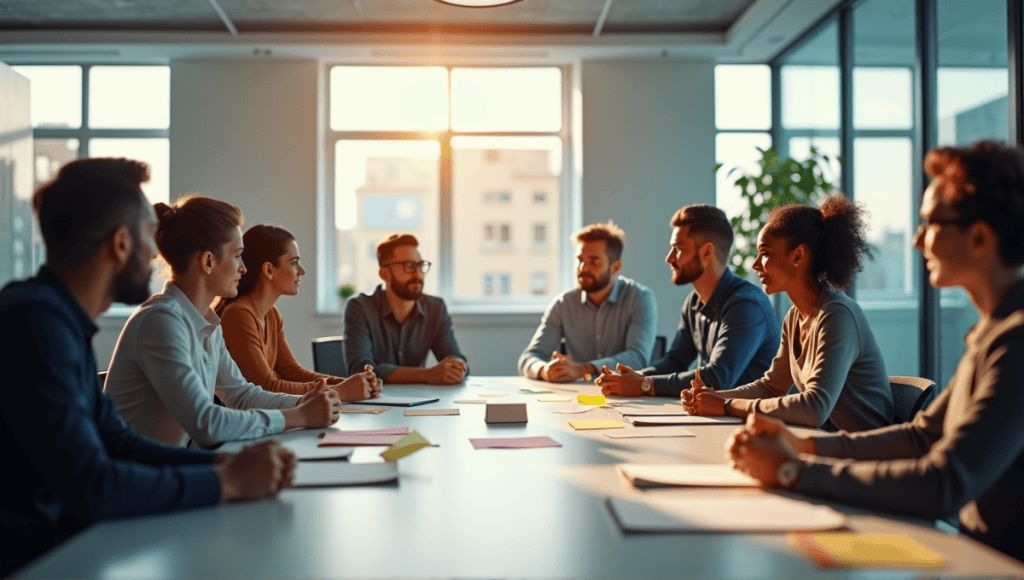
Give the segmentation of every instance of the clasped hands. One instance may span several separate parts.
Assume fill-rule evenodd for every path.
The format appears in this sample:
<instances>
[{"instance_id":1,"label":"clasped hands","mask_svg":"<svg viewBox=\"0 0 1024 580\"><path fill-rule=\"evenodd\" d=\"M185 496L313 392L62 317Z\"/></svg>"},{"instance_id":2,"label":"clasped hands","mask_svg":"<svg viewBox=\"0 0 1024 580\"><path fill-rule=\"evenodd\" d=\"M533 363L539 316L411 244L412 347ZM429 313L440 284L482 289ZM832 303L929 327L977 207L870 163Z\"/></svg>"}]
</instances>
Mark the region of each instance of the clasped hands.
<instances>
[{"instance_id":1,"label":"clasped hands","mask_svg":"<svg viewBox=\"0 0 1024 580\"><path fill-rule=\"evenodd\" d=\"M546 363L540 370L538 374L539 378L550 382L571 382L583 377L587 374L593 373L596 374L596 369L589 363L580 363L559 352L556 351L552 353L552 359Z\"/></svg>"},{"instance_id":2,"label":"clasped hands","mask_svg":"<svg viewBox=\"0 0 1024 580\"><path fill-rule=\"evenodd\" d=\"M700 367L697 365L695 378L691 382L691 388L680 392L680 402L684 410L691 415L714 416L726 416L725 403L725 398L715 392L713 388L705 385L700 376Z\"/></svg>"},{"instance_id":3,"label":"clasped hands","mask_svg":"<svg viewBox=\"0 0 1024 580\"><path fill-rule=\"evenodd\" d=\"M800 453L813 454L817 450L813 438L796 436L781 421L756 413L750 413L744 425L736 430L727 440L725 446L725 453L730 466L759 481L762 485L775 487L780 485L778 478L779 468L783 462L796 459Z\"/></svg>"},{"instance_id":4,"label":"clasped hands","mask_svg":"<svg viewBox=\"0 0 1024 580\"><path fill-rule=\"evenodd\" d=\"M365 365L363 373L358 373L346 378L338 377L332 377L328 380L327 387L336 390L344 402L361 400L378 397L382 391L383 381L377 378L371 365Z\"/></svg>"},{"instance_id":5,"label":"clasped hands","mask_svg":"<svg viewBox=\"0 0 1024 580\"><path fill-rule=\"evenodd\" d=\"M429 384L456 384L462 382L468 370L466 362L461 359L448 356L426 371L426 379Z\"/></svg>"}]
</instances>

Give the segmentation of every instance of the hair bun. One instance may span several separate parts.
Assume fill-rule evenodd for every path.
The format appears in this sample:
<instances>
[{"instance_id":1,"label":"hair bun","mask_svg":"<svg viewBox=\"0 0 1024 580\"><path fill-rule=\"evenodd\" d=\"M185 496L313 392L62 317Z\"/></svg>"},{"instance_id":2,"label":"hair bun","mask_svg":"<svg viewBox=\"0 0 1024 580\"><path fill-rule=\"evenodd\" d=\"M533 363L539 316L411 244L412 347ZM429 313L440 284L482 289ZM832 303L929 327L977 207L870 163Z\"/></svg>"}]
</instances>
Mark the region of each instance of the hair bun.
<instances>
[{"instance_id":1,"label":"hair bun","mask_svg":"<svg viewBox=\"0 0 1024 580\"><path fill-rule=\"evenodd\" d=\"M174 218L177 213L176 208L162 202L154 203L154 210L158 218L161 222L165 222Z\"/></svg>"}]
</instances>

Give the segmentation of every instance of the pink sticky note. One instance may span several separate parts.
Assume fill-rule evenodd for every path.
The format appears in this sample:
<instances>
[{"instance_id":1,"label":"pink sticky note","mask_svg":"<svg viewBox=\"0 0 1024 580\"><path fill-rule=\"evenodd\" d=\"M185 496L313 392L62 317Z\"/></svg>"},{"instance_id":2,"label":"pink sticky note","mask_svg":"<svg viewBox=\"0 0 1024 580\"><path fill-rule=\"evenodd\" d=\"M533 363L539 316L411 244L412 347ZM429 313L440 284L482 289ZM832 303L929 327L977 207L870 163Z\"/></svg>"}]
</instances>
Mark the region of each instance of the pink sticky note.
<instances>
[{"instance_id":1,"label":"pink sticky note","mask_svg":"<svg viewBox=\"0 0 1024 580\"><path fill-rule=\"evenodd\" d=\"M470 441L475 449L500 448L516 449L550 447L561 447L561 444L547 436L537 436L535 437L495 438L471 438Z\"/></svg>"},{"instance_id":2,"label":"pink sticky note","mask_svg":"<svg viewBox=\"0 0 1024 580\"><path fill-rule=\"evenodd\" d=\"M409 434L409 427L398 427L394 428L377 429L367 430L343 430L333 433L339 435L364 436L391 435L405 435Z\"/></svg>"}]
</instances>

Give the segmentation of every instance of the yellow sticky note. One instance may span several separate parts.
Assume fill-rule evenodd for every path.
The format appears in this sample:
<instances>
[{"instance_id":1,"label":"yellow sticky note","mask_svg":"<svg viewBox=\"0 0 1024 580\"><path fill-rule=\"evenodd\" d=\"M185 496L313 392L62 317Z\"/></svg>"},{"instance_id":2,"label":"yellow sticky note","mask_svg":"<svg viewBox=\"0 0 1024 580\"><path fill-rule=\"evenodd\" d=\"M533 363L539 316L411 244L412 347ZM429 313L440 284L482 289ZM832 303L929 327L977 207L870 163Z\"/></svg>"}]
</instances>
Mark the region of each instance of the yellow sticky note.
<instances>
[{"instance_id":1,"label":"yellow sticky note","mask_svg":"<svg viewBox=\"0 0 1024 580\"><path fill-rule=\"evenodd\" d=\"M385 459L391 461L407 456L431 444L417 432L414 430L379 455Z\"/></svg>"},{"instance_id":2,"label":"yellow sticky note","mask_svg":"<svg viewBox=\"0 0 1024 580\"><path fill-rule=\"evenodd\" d=\"M621 422L613 420L603 420L595 419L593 420L579 420L569 421L569 425L574 429L578 430L595 429L611 429L624 428L625 424Z\"/></svg>"},{"instance_id":3,"label":"yellow sticky note","mask_svg":"<svg viewBox=\"0 0 1024 580\"><path fill-rule=\"evenodd\" d=\"M604 405L606 401L604 395L587 395L579 394L578 397L578 403L586 405Z\"/></svg>"},{"instance_id":4,"label":"yellow sticky note","mask_svg":"<svg viewBox=\"0 0 1024 580\"><path fill-rule=\"evenodd\" d=\"M917 542L908 536L895 534L821 533L819 534L791 534L788 539L790 543L804 551L818 566L826 568L861 567L904 568L921 568L932 569L944 567L947 563L944 557Z\"/></svg>"}]
</instances>

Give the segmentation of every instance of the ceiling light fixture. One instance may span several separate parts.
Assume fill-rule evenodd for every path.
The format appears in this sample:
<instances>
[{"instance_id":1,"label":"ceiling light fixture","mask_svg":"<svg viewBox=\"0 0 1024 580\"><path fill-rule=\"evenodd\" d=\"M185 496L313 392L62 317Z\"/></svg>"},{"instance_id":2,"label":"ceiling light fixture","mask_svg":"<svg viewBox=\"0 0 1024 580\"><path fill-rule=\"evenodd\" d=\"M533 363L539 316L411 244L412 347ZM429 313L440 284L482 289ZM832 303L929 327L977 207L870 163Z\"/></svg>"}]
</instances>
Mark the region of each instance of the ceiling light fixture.
<instances>
[{"instance_id":1,"label":"ceiling light fixture","mask_svg":"<svg viewBox=\"0 0 1024 580\"><path fill-rule=\"evenodd\" d=\"M435 0L440 3L458 7L479 8L497 7L512 4L523 0Z\"/></svg>"}]
</instances>

